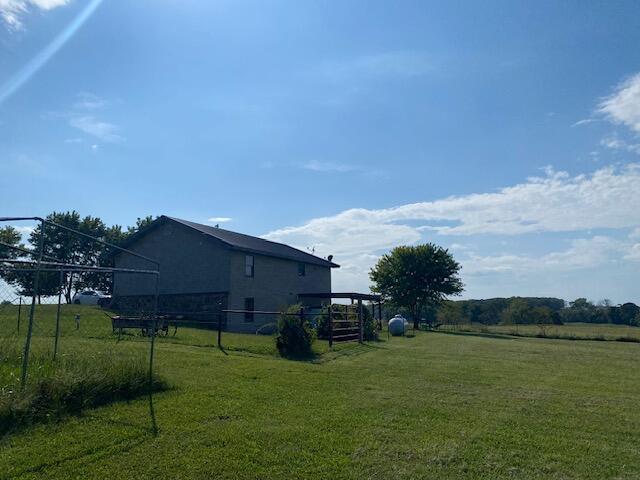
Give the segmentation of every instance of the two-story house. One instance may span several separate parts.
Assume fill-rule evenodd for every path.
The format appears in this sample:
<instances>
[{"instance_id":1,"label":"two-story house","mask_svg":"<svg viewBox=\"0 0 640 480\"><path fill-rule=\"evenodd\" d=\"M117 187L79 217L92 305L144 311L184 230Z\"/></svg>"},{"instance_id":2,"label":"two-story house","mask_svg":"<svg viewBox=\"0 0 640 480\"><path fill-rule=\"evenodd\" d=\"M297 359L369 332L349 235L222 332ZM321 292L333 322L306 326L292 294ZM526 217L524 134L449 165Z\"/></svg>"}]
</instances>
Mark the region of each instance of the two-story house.
<instances>
[{"instance_id":1,"label":"two-story house","mask_svg":"<svg viewBox=\"0 0 640 480\"><path fill-rule=\"evenodd\" d=\"M159 303L161 311L182 313L220 310L224 309L270 311L278 311L299 301L298 295L315 292L331 292L331 269L340 267L332 262L281 243L162 215L148 227L134 235L126 244L127 248L159 262ZM120 310L140 309L142 305L149 305L155 291L155 279L150 275L115 273L113 289L113 305ZM227 314L224 320L227 329L233 331L255 331L260 325L276 321L273 316L246 314ZM146 261L125 253L115 255L115 266L121 268L153 268ZM319 304L323 299L313 299Z\"/></svg>"}]
</instances>

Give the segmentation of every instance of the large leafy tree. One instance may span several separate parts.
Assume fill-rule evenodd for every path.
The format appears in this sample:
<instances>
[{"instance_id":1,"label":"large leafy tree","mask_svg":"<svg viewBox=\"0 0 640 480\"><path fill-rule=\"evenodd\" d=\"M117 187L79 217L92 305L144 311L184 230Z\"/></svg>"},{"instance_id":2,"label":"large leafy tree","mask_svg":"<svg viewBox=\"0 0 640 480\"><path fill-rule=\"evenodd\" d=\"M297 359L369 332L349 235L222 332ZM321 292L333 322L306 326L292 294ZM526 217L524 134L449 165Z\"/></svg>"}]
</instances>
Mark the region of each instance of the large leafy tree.
<instances>
[{"instance_id":1,"label":"large leafy tree","mask_svg":"<svg viewBox=\"0 0 640 480\"><path fill-rule=\"evenodd\" d=\"M36 274L35 270L32 266L21 264L10 264L8 269L0 272L2 279L16 289L16 294L21 295L31 295L33 291L33 286ZM59 277L50 272L41 272L40 276L38 292L38 301L41 296L52 295L57 293L59 284ZM25 249L25 247L22 243L20 233L13 226L8 226L0 229L0 242L9 245ZM35 260L35 257L27 253L16 250L0 244L0 257L4 258L26 260Z\"/></svg>"},{"instance_id":2,"label":"large leafy tree","mask_svg":"<svg viewBox=\"0 0 640 480\"><path fill-rule=\"evenodd\" d=\"M54 212L46 217L44 250L45 260L54 259L58 262L91 266L113 266L113 249L102 244L51 223L60 225L116 245L124 243L128 237L149 225L154 219L150 216L137 219L136 224L125 229L118 225L107 227L100 218L89 216L82 217L76 210L67 212ZM39 287L39 296L57 295L61 285L66 302L70 302L75 292L82 289L92 289L111 294L112 286L112 274L93 271L79 272L66 272L61 281L59 272L41 272ZM8 283L15 287L20 295L31 295L33 291L34 268L25 266L20 272L0 271L1 277ZM0 242L14 246L24 247L20 242L21 236L14 227L4 227L0 232ZM37 250L42 228L39 224L30 234L29 241L32 251ZM25 255L15 250L0 245L0 258L17 258Z\"/></svg>"},{"instance_id":3,"label":"large leafy tree","mask_svg":"<svg viewBox=\"0 0 640 480\"><path fill-rule=\"evenodd\" d=\"M45 239L43 252L47 259L54 259L58 262L88 265L95 265L102 248L100 244L63 228L58 227L49 223L45 223ZM66 272L63 277L61 286L59 272L44 272L40 278L39 291L40 295L56 295L62 286L65 299L69 303L73 295L78 289L83 287L83 273L75 272ZM104 234L105 227L103 222L98 218L88 216L83 218L75 211L69 212L54 212L46 217L47 221L96 237L101 238ZM39 224L30 234L29 243L36 248L42 234L42 225ZM20 282L22 294L31 294L33 274Z\"/></svg>"},{"instance_id":4,"label":"large leafy tree","mask_svg":"<svg viewBox=\"0 0 640 480\"><path fill-rule=\"evenodd\" d=\"M18 230L11 226L7 226L0 228L0 258L7 259L15 259L21 256L20 252L12 247L24 248L24 246L21 242L21 235ZM15 266L11 264L6 264L7 270L0 270L0 277L7 283L11 285L15 284L17 280L16 272L11 269Z\"/></svg>"},{"instance_id":5,"label":"large leafy tree","mask_svg":"<svg viewBox=\"0 0 640 480\"><path fill-rule=\"evenodd\" d=\"M141 218L139 217L137 218L135 226L129 226L125 235L126 236L134 234L149 227L158 217L154 217L149 215Z\"/></svg>"},{"instance_id":6,"label":"large leafy tree","mask_svg":"<svg viewBox=\"0 0 640 480\"><path fill-rule=\"evenodd\" d=\"M370 278L373 283L372 291L380 294L395 305L405 307L410 312L414 322L414 326L418 329L421 313L425 308L437 306L449 296L459 295L463 290L463 284L459 276L460 266L446 249L431 243L421 245L396 247L389 253L382 256L370 272Z\"/></svg>"},{"instance_id":7,"label":"large leafy tree","mask_svg":"<svg viewBox=\"0 0 640 480\"><path fill-rule=\"evenodd\" d=\"M20 254L20 252L14 249L7 247L1 244L11 245L9 246L24 248L24 247L21 243L21 236L17 229L11 226L7 226L0 228L0 258L11 259L17 258Z\"/></svg>"},{"instance_id":8,"label":"large leafy tree","mask_svg":"<svg viewBox=\"0 0 640 480\"><path fill-rule=\"evenodd\" d=\"M113 276L111 273L91 272L84 273L77 285L80 289L84 288L96 290L100 291L104 293L111 294L113 285ZM114 225L105 229L102 240L114 245L121 245L129 236L137 231L134 227L130 227L125 232L120 225ZM114 267L114 249L106 246L101 246L101 250L94 264L104 267Z\"/></svg>"}]
</instances>

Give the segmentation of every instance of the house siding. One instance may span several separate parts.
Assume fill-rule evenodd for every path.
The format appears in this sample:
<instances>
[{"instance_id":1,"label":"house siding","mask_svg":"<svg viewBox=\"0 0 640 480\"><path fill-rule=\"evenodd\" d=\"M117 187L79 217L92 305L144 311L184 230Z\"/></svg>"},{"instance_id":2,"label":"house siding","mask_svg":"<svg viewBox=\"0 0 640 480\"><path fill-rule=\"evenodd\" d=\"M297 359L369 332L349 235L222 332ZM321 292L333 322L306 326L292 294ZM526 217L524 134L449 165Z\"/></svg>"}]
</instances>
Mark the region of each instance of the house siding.
<instances>
[{"instance_id":1,"label":"house siding","mask_svg":"<svg viewBox=\"0 0 640 480\"><path fill-rule=\"evenodd\" d=\"M129 248L136 252L160 262L159 290L161 311L200 311L224 308L245 310L245 298L254 298L254 310L279 311L299 301L298 295L302 293L331 291L331 268L305 262L305 276L298 276L298 261L254 253L254 277L245 277L245 252L233 249L224 243L179 223L170 221L159 225L138 239ZM153 275L116 273L114 277L113 302L115 306L121 305L121 310L134 310L137 304L147 312L155 290L155 280ZM246 322L243 314L227 314L223 321L228 330L253 332L263 324L275 322L276 316L255 315L252 322ZM153 269L154 265L123 252L115 257L116 266L122 268ZM214 298L216 305L209 305Z\"/></svg>"},{"instance_id":2,"label":"house siding","mask_svg":"<svg viewBox=\"0 0 640 480\"><path fill-rule=\"evenodd\" d=\"M229 289L229 277L230 251L226 246L211 239L200 233L175 223L167 223L161 225L138 240L130 249L145 256L160 262L159 290L161 311L182 311L186 302L190 304L193 311L219 308L226 306L226 293ZM114 285L113 296L115 305L122 305L122 309L130 308L139 298L139 303L146 305L148 297L155 294L155 277L151 275L116 273L114 277ZM124 253L118 255L115 260L116 266L122 268L155 269L154 265L142 259ZM208 305L214 297L218 299L215 305Z\"/></svg>"},{"instance_id":3,"label":"house siding","mask_svg":"<svg viewBox=\"0 0 640 480\"><path fill-rule=\"evenodd\" d=\"M302 293L331 291L331 273L330 268L306 263L306 276L298 276L298 262L280 258L254 254L254 277L245 276L245 256L252 254L241 251L231 251L230 260L230 291L228 299L229 309L244 309L245 299L249 297L254 298L254 310L271 311L280 311L290 305L298 303L298 295ZM260 325L277 321L274 315L255 315L253 322L246 322L243 314L230 314L227 319L229 329L237 331L255 331Z\"/></svg>"}]
</instances>

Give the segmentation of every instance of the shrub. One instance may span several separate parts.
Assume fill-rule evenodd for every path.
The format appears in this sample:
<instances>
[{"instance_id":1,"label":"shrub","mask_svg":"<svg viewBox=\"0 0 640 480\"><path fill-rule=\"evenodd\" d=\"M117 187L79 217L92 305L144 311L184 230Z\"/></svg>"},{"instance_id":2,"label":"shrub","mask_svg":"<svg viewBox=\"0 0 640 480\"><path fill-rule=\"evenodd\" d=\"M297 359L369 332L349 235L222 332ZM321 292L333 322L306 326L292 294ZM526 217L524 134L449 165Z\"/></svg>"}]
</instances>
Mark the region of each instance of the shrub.
<instances>
[{"instance_id":1,"label":"shrub","mask_svg":"<svg viewBox=\"0 0 640 480\"><path fill-rule=\"evenodd\" d=\"M363 326L363 339L366 341L373 341L378 340L378 331L376 323L368 308L364 307L363 308L364 321Z\"/></svg>"},{"instance_id":2,"label":"shrub","mask_svg":"<svg viewBox=\"0 0 640 480\"><path fill-rule=\"evenodd\" d=\"M296 305L289 308L286 313L290 315L282 315L278 320L278 333L276 337L276 346L281 355L289 357L307 357L312 355L312 345L315 338L315 332L311 327L306 319L302 319L297 315L291 315L300 311L300 306Z\"/></svg>"}]
</instances>

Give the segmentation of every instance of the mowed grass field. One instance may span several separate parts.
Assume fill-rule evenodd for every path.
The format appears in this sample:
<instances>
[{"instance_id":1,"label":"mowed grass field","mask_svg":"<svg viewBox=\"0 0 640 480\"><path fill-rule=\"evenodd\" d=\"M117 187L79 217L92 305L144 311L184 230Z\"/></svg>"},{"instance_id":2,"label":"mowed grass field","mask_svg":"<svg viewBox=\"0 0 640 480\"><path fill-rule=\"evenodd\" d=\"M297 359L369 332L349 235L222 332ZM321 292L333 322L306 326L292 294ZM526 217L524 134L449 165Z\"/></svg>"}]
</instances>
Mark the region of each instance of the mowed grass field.
<instances>
[{"instance_id":1,"label":"mowed grass field","mask_svg":"<svg viewBox=\"0 0 640 480\"><path fill-rule=\"evenodd\" d=\"M640 479L640 410L638 406L640 387L640 345L631 343L558 340L423 332L408 338L394 338L364 345L350 344L330 352L325 342L318 342L316 359L303 362L278 358L270 337L224 334L225 352L216 348L214 332L180 329L176 336L158 339L156 366L174 388L153 397L160 434L151 434L147 398L87 410L83 415L25 429L0 439L0 478L109 478L113 479L208 478L362 478L603 479ZM148 349L148 339L130 335L118 343L111 333L109 319L93 308L68 306L64 310L61 352L68 356L102 349ZM52 318L44 309L36 330L38 349L51 344ZM14 312L0 311L0 327L6 336L15 325ZM77 332L72 318L76 311L82 312L81 328Z\"/></svg>"},{"instance_id":2,"label":"mowed grass field","mask_svg":"<svg viewBox=\"0 0 640 480\"><path fill-rule=\"evenodd\" d=\"M519 335L532 336L545 335L548 337L555 337L580 340L585 339L599 340L640 341L640 327L629 326L625 325L603 324L575 323L569 323L562 325L544 325L542 329L539 325L487 325L475 324L447 325L440 326L440 329L446 331L453 331L487 333L510 335Z\"/></svg>"}]
</instances>

